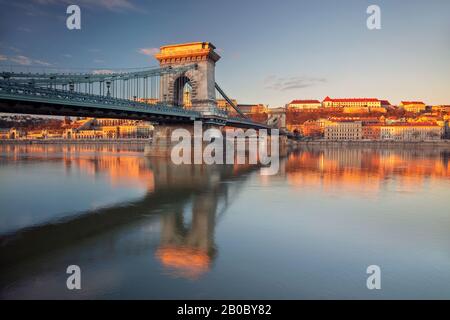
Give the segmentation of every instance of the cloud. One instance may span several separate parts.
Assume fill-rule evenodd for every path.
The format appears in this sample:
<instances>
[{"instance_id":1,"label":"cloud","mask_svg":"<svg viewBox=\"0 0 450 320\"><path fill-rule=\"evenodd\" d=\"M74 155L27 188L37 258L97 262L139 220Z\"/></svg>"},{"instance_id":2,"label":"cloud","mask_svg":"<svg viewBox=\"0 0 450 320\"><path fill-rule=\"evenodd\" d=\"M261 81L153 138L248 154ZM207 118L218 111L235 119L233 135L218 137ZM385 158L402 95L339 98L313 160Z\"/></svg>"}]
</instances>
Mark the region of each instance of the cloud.
<instances>
[{"instance_id":1,"label":"cloud","mask_svg":"<svg viewBox=\"0 0 450 320\"><path fill-rule=\"evenodd\" d=\"M20 53L21 51L22 50L16 47L12 46L11 46L3 42L0 42L0 48L4 49L5 50L17 53Z\"/></svg>"},{"instance_id":2,"label":"cloud","mask_svg":"<svg viewBox=\"0 0 450 320\"><path fill-rule=\"evenodd\" d=\"M96 63L101 64L105 62L104 60L100 59L94 59L93 62Z\"/></svg>"},{"instance_id":3,"label":"cloud","mask_svg":"<svg viewBox=\"0 0 450 320\"><path fill-rule=\"evenodd\" d=\"M96 69L98 70L93 70L92 73L95 74L99 75L106 74L110 74L115 72L113 70L105 69Z\"/></svg>"},{"instance_id":4,"label":"cloud","mask_svg":"<svg viewBox=\"0 0 450 320\"><path fill-rule=\"evenodd\" d=\"M23 55L9 56L4 55L0 55L0 61L10 61L16 64L22 65L25 66L35 65L46 66L52 66L52 64L48 62L36 59L33 59Z\"/></svg>"},{"instance_id":5,"label":"cloud","mask_svg":"<svg viewBox=\"0 0 450 320\"><path fill-rule=\"evenodd\" d=\"M63 54L62 56L66 58L71 58L74 57L70 54Z\"/></svg>"},{"instance_id":6,"label":"cloud","mask_svg":"<svg viewBox=\"0 0 450 320\"><path fill-rule=\"evenodd\" d=\"M310 87L314 86L319 85L326 82L326 79L322 78L308 77L299 76L289 77L278 77L271 75L264 80L265 88L278 91L285 91Z\"/></svg>"},{"instance_id":7,"label":"cloud","mask_svg":"<svg viewBox=\"0 0 450 320\"><path fill-rule=\"evenodd\" d=\"M44 66L50 66L53 64L40 60L33 60L33 63L36 64Z\"/></svg>"},{"instance_id":8,"label":"cloud","mask_svg":"<svg viewBox=\"0 0 450 320\"><path fill-rule=\"evenodd\" d=\"M129 0L80 0L76 2L83 10L83 7L91 8L95 7L117 12L130 11L136 11L139 9ZM64 3L63 4L69 5L73 4L73 0L33 0L34 3L41 5L52 5Z\"/></svg>"},{"instance_id":9,"label":"cloud","mask_svg":"<svg viewBox=\"0 0 450 320\"><path fill-rule=\"evenodd\" d=\"M29 28L25 27L18 27L18 30L21 31L29 33L33 31Z\"/></svg>"},{"instance_id":10,"label":"cloud","mask_svg":"<svg viewBox=\"0 0 450 320\"><path fill-rule=\"evenodd\" d=\"M159 48L151 47L153 48L141 48L137 51L140 53L145 55L152 56L160 51Z\"/></svg>"},{"instance_id":11,"label":"cloud","mask_svg":"<svg viewBox=\"0 0 450 320\"><path fill-rule=\"evenodd\" d=\"M35 4L22 2L18 1L2 1L2 4L10 5L14 7L19 8L25 15L34 17L39 16L50 16L50 14L44 10L41 10L38 5L37 7Z\"/></svg>"},{"instance_id":12,"label":"cloud","mask_svg":"<svg viewBox=\"0 0 450 320\"><path fill-rule=\"evenodd\" d=\"M29 58L25 56L21 55L16 55L18 56L10 57L9 60L11 61L18 64L23 65L30 65L32 64L32 60Z\"/></svg>"}]
</instances>

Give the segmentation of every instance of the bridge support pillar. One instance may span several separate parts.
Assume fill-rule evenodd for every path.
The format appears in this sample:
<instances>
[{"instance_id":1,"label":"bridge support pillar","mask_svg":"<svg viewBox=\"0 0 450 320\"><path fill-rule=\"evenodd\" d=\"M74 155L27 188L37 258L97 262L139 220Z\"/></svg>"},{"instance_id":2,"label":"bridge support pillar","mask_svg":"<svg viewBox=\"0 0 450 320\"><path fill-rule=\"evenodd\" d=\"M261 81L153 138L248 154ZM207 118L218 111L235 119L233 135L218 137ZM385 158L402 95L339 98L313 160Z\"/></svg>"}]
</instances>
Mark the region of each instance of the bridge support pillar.
<instances>
[{"instance_id":1,"label":"bridge support pillar","mask_svg":"<svg viewBox=\"0 0 450 320\"><path fill-rule=\"evenodd\" d=\"M165 102L174 105L187 107L184 100L185 94L185 87L188 83L192 89L188 92L191 102L191 108L204 114L210 114L217 111L217 107L215 89L215 64L221 57L214 51L215 47L212 43L206 42L194 42L189 43L170 45L161 47L159 52L154 56L159 62L161 67L177 67L191 65L195 65L195 68L187 71L183 74L162 77L160 86L161 90L161 96Z\"/></svg>"},{"instance_id":2,"label":"bridge support pillar","mask_svg":"<svg viewBox=\"0 0 450 320\"><path fill-rule=\"evenodd\" d=\"M191 146L193 147L196 141L201 141L203 151L204 147L210 143L208 142L203 142L203 133L207 130L211 128L216 128L220 130L221 126L202 124L200 132L196 132L193 124L166 124L164 125L157 125L154 130L151 143L145 146L144 153L145 156L156 157L170 157L171 155L172 148L177 145L180 141L172 141L172 136L175 130L180 129L186 130L190 134L191 140ZM193 155L193 152L190 153Z\"/></svg>"},{"instance_id":3,"label":"bridge support pillar","mask_svg":"<svg viewBox=\"0 0 450 320\"><path fill-rule=\"evenodd\" d=\"M280 136L279 139L279 152L280 157L284 157L288 155L288 153L290 150L290 144L288 139L287 136Z\"/></svg>"},{"instance_id":4,"label":"bridge support pillar","mask_svg":"<svg viewBox=\"0 0 450 320\"><path fill-rule=\"evenodd\" d=\"M193 133L193 130L190 130L190 127L186 125L158 125L154 127L151 143L145 146L144 153L145 156L166 157L170 157L171 151L173 146L175 146L177 142L171 142L172 135L174 130L179 129L185 129Z\"/></svg>"}]
</instances>

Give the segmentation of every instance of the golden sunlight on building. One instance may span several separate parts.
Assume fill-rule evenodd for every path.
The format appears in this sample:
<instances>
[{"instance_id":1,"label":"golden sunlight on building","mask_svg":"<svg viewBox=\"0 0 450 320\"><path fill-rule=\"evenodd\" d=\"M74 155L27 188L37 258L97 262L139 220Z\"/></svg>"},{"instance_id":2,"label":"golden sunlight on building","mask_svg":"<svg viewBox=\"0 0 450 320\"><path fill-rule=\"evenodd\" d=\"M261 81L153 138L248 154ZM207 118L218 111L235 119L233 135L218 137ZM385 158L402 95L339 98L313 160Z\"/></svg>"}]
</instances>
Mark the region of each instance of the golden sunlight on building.
<instances>
[{"instance_id":1,"label":"golden sunlight on building","mask_svg":"<svg viewBox=\"0 0 450 320\"><path fill-rule=\"evenodd\" d=\"M291 111L297 111L312 110L316 110L321 108L322 106L321 102L318 100L293 100L287 105L287 109Z\"/></svg>"},{"instance_id":2,"label":"golden sunlight on building","mask_svg":"<svg viewBox=\"0 0 450 320\"><path fill-rule=\"evenodd\" d=\"M238 106L237 104L238 109L244 113L245 114L257 114L266 113L268 112L268 108L266 105L262 104L239 104Z\"/></svg>"},{"instance_id":3,"label":"golden sunlight on building","mask_svg":"<svg viewBox=\"0 0 450 320\"><path fill-rule=\"evenodd\" d=\"M184 89L183 96L183 106L188 109L192 108L191 93L190 87L188 86L187 85Z\"/></svg>"},{"instance_id":4,"label":"golden sunlight on building","mask_svg":"<svg viewBox=\"0 0 450 320\"><path fill-rule=\"evenodd\" d=\"M230 113L233 114L237 113L235 109L224 99L218 99L216 100L217 104L217 107ZM237 106L237 100L233 99L231 99L232 103L236 106Z\"/></svg>"},{"instance_id":5,"label":"golden sunlight on building","mask_svg":"<svg viewBox=\"0 0 450 320\"><path fill-rule=\"evenodd\" d=\"M340 121L338 122L332 122L325 125L324 133L325 139L330 140L362 140L362 125L361 121Z\"/></svg>"},{"instance_id":6,"label":"golden sunlight on building","mask_svg":"<svg viewBox=\"0 0 450 320\"><path fill-rule=\"evenodd\" d=\"M380 138L383 140L392 140L411 141L440 140L444 133L444 128L433 123L415 123L417 124L409 123L400 123L386 126L380 126Z\"/></svg>"},{"instance_id":7,"label":"golden sunlight on building","mask_svg":"<svg viewBox=\"0 0 450 320\"><path fill-rule=\"evenodd\" d=\"M334 99L336 98L331 98L327 96L322 103L324 108L345 108L343 107L352 108L356 108L360 110L366 110L366 108L369 112L371 108L382 108L381 100L374 98L342 98Z\"/></svg>"},{"instance_id":8,"label":"golden sunlight on building","mask_svg":"<svg viewBox=\"0 0 450 320\"><path fill-rule=\"evenodd\" d=\"M400 107L402 107L405 111L409 112L418 113L426 110L426 105L424 102L420 101L401 101Z\"/></svg>"},{"instance_id":9,"label":"golden sunlight on building","mask_svg":"<svg viewBox=\"0 0 450 320\"><path fill-rule=\"evenodd\" d=\"M138 102L145 103L152 105L156 105L155 104L159 103L159 99L155 98L141 98L137 99Z\"/></svg>"},{"instance_id":10,"label":"golden sunlight on building","mask_svg":"<svg viewBox=\"0 0 450 320\"><path fill-rule=\"evenodd\" d=\"M101 119L89 118L79 122L78 121L70 125L70 127L64 130L63 137L65 139L78 139L76 140L85 139L149 139L154 128L150 123L136 120L112 119Z\"/></svg>"}]
</instances>

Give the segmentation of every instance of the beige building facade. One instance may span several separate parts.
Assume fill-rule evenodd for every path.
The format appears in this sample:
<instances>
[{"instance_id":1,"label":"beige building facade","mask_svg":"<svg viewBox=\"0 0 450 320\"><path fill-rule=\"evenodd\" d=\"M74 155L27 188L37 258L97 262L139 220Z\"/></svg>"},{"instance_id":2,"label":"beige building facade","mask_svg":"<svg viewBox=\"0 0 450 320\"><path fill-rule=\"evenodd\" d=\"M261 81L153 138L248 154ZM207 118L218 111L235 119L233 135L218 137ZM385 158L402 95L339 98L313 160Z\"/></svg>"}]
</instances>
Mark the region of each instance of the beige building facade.
<instances>
[{"instance_id":1,"label":"beige building facade","mask_svg":"<svg viewBox=\"0 0 450 320\"><path fill-rule=\"evenodd\" d=\"M401 107L406 111L408 112L419 113L426 110L426 105L424 102L418 101L401 101L400 107Z\"/></svg>"},{"instance_id":2,"label":"beige building facade","mask_svg":"<svg viewBox=\"0 0 450 320\"><path fill-rule=\"evenodd\" d=\"M444 127L433 124L396 124L394 125L380 126L380 138L383 140L406 141L417 141L438 140L442 139L444 132Z\"/></svg>"},{"instance_id":3,"label":"beige building facade","mask_svg":"<svg viewBox=\"0 0 450 320\"><path fill-rule=\"evenodd\" d=\"M287 105L287 109L291 111L313 110L319 109L322 107L322 103L320 101L316 100L293 100Z\"/></svg>"},{"instance_id":4,"label":"beige building facade","mask_svg":"<svg viewBox=\"0 0 450 320\"><path fill-rule=\"evenodd\" d=\"M362 121L343 121L341 122L333 122L325 124L324 135L325 139L330 140L362 140Z\"/></svg>"}]
</instances>

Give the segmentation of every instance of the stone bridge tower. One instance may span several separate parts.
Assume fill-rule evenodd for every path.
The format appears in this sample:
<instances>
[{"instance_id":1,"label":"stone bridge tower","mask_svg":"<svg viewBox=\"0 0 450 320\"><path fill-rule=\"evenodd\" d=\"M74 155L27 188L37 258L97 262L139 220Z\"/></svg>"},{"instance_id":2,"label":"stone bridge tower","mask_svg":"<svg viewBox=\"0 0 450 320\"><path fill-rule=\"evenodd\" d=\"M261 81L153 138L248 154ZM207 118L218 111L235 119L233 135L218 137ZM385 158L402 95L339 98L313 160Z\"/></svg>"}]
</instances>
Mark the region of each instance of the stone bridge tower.
<instances>
[{"instance_id":1,"label":"stone bridge tower","mask_svg":"<svg viewBox=\"0 0 450 320\"><path fill-rule=\"evenodd\" d=\"M162 99L169 104L188 107L206 114L214 111L217 107L215 92L215 64L221 57L214 51L215 46L208 42L195 42L190 43L162 46L159 53L154 56L159 62L161 67L171 66L176 67L193 64L197 65L196 69L191 69L183 74L169 75L162 76L160 85L161 95ZM189 95L190 104L186 106L185 101L186 95Z\"/></svg>"}]
</instances>

